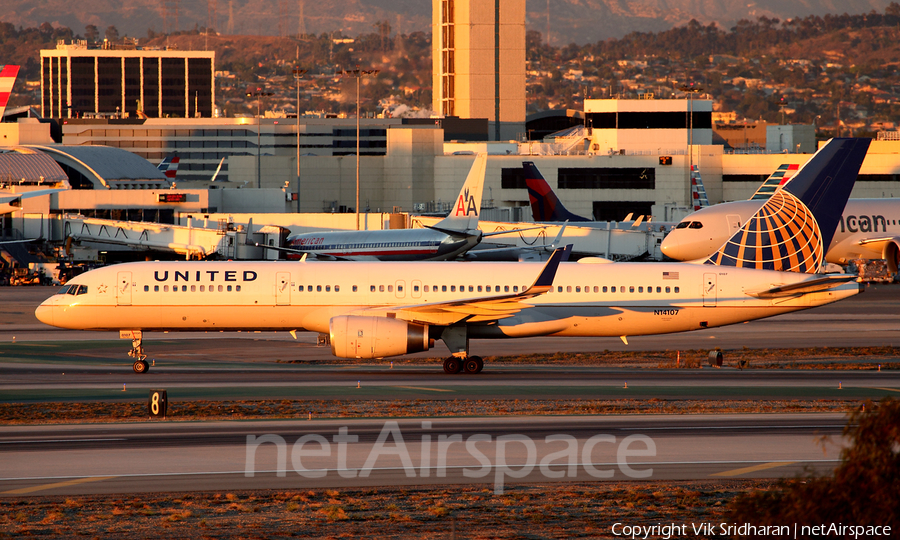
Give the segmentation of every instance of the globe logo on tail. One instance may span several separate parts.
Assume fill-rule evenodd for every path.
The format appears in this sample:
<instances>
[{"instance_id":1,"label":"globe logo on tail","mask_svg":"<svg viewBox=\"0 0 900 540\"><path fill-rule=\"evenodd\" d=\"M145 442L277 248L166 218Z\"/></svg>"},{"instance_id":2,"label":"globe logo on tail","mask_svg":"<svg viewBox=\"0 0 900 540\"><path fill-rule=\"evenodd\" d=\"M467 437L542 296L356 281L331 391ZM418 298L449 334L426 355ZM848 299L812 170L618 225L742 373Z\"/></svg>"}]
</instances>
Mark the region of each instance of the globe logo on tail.
<instances>
[{"instance_id":1,"label":"globe logo on tail","mask_svg":"<svg viewBox=\"0 0 900 540\"><path fill-rule=\"evenodd\" d=\"M813 214L803 202L789 192L781 190L771 196L765 205L716 253L707 260L704 264L805 273L816 273L823 262L824 256L821 231Z\"/></svg>"}]
</instances>

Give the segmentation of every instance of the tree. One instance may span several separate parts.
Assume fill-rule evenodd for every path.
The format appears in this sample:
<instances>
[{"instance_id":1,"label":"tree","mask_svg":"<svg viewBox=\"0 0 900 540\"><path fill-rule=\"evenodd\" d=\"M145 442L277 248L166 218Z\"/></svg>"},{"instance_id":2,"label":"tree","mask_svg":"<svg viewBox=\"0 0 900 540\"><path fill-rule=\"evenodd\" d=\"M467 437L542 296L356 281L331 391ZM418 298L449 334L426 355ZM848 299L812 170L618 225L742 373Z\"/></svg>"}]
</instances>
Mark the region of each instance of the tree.
<instances>
[{"instance_id":1,"label":"tree","mask_svg":"<svg viewBox=\"0 0 900 540\"><path fill-rule=\"evenodd\" d=\"M119 37L119 33L117 29L113 24L107 27L105 33L105 37L109 42L113 42L118 41Z\"/></svg>"},{"instance_id":2,"label":"tree","mask_svg":"<svg viewBox=\"0 0 900 540\"><path fill-rule=\"evenodd\" d=\"M96 42L99 37L99 33L98 28L94 25L90 24L85 26L85 39L90 43Z\"/></svg>"},{"instance_id":3,"label":"tree","mask_svg":"<svg viewBox=\"0 0 900 540\"><path fill-rule=\"evenodd\" d=\"M887 398L876 404L868 401L863 408L853 413L843 433L853 443L841 452L841 460L832 477L809 477L783 482L779 489L739 496L730 505L729 523L751 523L755 525L781 525L792 523L813 525L837 523L865 526L875 525L890 526L893 532L900 527L900 462L900 401Z\"/></svg>"}]
</instances>

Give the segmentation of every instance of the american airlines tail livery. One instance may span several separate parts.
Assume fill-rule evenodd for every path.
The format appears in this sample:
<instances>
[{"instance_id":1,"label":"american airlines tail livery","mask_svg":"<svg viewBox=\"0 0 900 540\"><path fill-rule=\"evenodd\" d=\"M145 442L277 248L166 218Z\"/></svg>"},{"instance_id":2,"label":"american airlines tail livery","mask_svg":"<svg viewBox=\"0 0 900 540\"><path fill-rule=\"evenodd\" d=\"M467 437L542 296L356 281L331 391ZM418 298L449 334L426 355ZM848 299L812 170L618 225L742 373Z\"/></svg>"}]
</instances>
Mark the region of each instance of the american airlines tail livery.
<instances>
[{"instance_id":1,"label":"american airlines tail livery","mask_svg":"<svg viewBox=\"0 0 900 540\"><path fill-rule=\"evenodd\" d=\"M576 263L561 262L565 250L557 250L546 263L226 261L140 262L104 267L79 275L37 308L36 317L44 323L62 328L115 331L132 340L133 369L140 374L148 369L142 342L143 332L174 331L316 331L330 336L333 355L346 358L380 358L428 350L441 339L451 354L442 364L446 373L480 373L483 359L470 353L470 340L546 336L626 337L698 330L763 318L831 303L858 293L860 289L850 276L817 274L823 261L822 247L828 243L840 216L868 147L868 139L834 139L821 149L778 199L760 210L765 219L751 219L704 264L678 263L614 263L604 259L583 259Z\"/></svg>"}]
</instances>

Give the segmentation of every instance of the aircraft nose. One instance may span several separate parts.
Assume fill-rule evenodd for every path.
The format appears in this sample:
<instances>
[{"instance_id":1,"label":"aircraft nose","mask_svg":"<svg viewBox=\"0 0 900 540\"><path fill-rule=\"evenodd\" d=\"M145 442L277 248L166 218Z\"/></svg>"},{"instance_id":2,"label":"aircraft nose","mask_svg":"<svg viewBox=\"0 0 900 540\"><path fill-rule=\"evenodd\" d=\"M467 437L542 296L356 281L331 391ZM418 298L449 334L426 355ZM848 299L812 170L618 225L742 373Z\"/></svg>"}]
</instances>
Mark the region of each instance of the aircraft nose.
<instances>
[{"instance_id":1,"label":"aircraft nose","mask_svg":"<svg viewBox=\"0 0 900 540\"><path fill-rule=\"evenodd\" d=\"M35 315L38 320L43 323L49 325L53 326L53 306L45 302L37 307L35 311Z\"/></svg>"}]
</instances>

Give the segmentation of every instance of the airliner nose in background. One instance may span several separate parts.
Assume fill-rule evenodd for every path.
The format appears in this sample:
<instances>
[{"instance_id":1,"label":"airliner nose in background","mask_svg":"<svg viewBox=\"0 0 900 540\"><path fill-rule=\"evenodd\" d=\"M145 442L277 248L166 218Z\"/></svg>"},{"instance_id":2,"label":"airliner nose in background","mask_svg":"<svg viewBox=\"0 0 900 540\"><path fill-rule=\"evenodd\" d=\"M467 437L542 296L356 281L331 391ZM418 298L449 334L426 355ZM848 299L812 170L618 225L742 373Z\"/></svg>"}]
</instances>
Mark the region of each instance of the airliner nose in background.
<instances>
[{"instance_id":1,"label":"airliner nose in background","mask_svg":"<svg viewBox=\"0 0 900 540\"><path fill-rule=\"evenodd\" d=\"M546 263L440 262L187 261L127 263L96 269L77 276L35 311L40 320L61 328L114 331L132 339L133 370L141 374L149 369L142 344L143 331L312 331L329 335L334 356L349 358L380 358L428 350L441 339L452 354L442 364L446 373L479 373L483 367L483 359L470 354L470 340L542 336L619 337L684 332L743 322L824 305L859 293L860 289L853 276L819 274L824 260L823 246L829 245L869 144L869 139L831 139L792 181L760 208L760 219L750 219L702 264L678 263L619 263L589 258L563 264L564 250L556 250Z\"/></svg>"}]
</instances>

